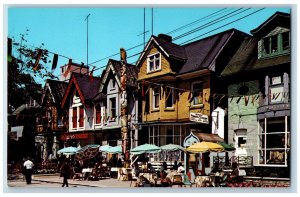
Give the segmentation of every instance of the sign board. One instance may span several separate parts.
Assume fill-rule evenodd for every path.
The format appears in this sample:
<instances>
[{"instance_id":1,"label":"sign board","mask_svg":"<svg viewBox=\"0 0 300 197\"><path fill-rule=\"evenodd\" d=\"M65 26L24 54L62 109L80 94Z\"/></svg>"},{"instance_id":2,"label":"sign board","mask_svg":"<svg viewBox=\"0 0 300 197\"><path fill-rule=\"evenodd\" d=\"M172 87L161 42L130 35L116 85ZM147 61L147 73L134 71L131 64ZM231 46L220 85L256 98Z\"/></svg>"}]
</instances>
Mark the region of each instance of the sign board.
<instances>
[{"instance_id":1,"label":"sign board","mask_svg":"<svg viewBox=\"0 0 300 197\"><path fill-rule=\"evenodd\" d=\"M204 115L200 113L190 113L190 121L201 123L205 124L209 124L209 119L207 115Z\"/></svg>"},{"instance_id":2,"label":"sign board","mask_svg":"<svg viewBox=\"0 0 300 197\"><path fill-rule=\"evenodd\" d=\"M196 136L191 132L190 133L184 140L183 145L184 147L188 147L195 143L200 142L199 138Z\"/></svg>"},{"instance_id":3,"label":"sign board","mask_svg":"<svg viewBox=\"0 0 300 197\"><path fill-rule=\"evenodd\" d=\"M77 139L88 139L89 136L88 133L81 133L77 134L65 134L61 135L61 136L60 140L64 140Z\"/></svg>"}]
</instances>

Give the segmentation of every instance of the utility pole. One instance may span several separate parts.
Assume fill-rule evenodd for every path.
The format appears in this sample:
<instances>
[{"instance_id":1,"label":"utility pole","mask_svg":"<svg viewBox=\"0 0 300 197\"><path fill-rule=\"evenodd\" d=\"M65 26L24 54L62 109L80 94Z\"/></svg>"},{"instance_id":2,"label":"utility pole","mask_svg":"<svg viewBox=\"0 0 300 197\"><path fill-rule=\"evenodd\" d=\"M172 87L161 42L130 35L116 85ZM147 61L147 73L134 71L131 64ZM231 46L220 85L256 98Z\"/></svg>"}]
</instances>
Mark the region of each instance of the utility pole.
<instances>
[{"instance_id":1,"label":"utility pole","mask_svg":"<svg viewBox=\"0 0 300 197\"><path fill-rule=\"evenodd\" d=\"M128 131L127 102L127 77L127 57L126 52L124 48L122 48L120 49L121 69L121 97L120 101L121 105L121 126L122 146L122 152L124 155L125 156L124 159L125 164L127 165L129 161L129 146Z\"/></svg>"},{"instance_id":2,"label":"utility pole","mask_svg":"<svg viewBox=\"0 0 300 197\"><path fill-rule=\"evenodd\" d=\"M87 20L87 64L86 64L88 68L88 20L90 15L89 13L85 19L86 22Z\"/></svg>"}]
</instances>

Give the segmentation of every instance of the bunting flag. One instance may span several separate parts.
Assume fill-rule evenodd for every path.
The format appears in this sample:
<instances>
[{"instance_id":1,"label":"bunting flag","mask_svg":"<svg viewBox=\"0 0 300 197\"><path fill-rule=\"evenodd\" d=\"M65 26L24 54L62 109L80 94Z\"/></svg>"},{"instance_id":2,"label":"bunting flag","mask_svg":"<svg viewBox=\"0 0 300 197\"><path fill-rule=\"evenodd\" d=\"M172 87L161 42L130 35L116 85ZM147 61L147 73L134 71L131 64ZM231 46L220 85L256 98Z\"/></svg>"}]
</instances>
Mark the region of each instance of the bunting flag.
<instances>
[{"instance_id":1,"label":"bunting flag","mask_svg":"<svg viewBox=\"0 0 300 197\"><path fill-rule=\"evenodd\" d=\"M219 105L221 101L225 96L225 94L224 94L222 95L221 96L221 97L218 102Z\"/></svg>"},{"instance_id":2,"label":"bunting flag","mask_svg":"<svg viewBox=\"0 0 300 197\"><path fill-rule=\"evenodd\" d=\"M279 96L281 93L280 91L276 96L275 99L276 100Z\"/></svg>"},{"instance_id":3,"label":"bunting flag","mask_svg":"<svg viewBox=\"0 0 300 197\"><path fill-rule=\"evenodd\" d=\"M244 96L245 102L245 106L249 105L248 104L249 98L248 96Z\"/></svg>"},{"instance_id":4,"label":"bunting flag","mask_svg":"<svg viewBox=\"0 0 300 197\"><path fill-rule=\"evenodd\" d=\"M58 54L54 54L52 64L52 73L54 71L57 65L58 59Z\"/></svg>"},{"instance_id":5,"label":"bunting flag","mask_svg":"<svg viewBox=\"0 0 300 197\"><path fill-rule=\"evenodd\" d=\"M240 95L236 102L238 104L242 97Z\"/></svg>"},{"instance_id":6,"label":"bunting flag","mask_svg":"<svg viewBox=\"0 0 300 197\"><path fill-rule=\"evenodd\" d=\"M230 102L231 103L234 97L232 95Z\"/></svg>"},{"instance_id":7,"label":"bunting flag","mask_svg":"<svg viewBox=\"0 0 300 197\"><path fill-rule=\"evenodd\" d=\"M66 78L69 73L71 69L72 61L72 59L69 59L69 61L67 69L63 74L64 78L65 76Z\"/></svg>"},{"instance_id":8,"label":"bunting flag","mask_svg":"<svg viewBox=\"0 0 300 197\"><path fill-rule=\"evenodd\" d=\"M40 59L42 55L42 50L40 49L39 48L36 60L33 66L33 70L36 70L34 71L38 70L39 62Z\"/></svg>"},{"instance_id":9,"label":"bunting flag","mask_svg":"<svg viewBox=\"0 0 300 197\"><path fill-rule=\"evenodd\" d=\"M260 97L259 93L258 95L257 95L255 100L258 100Z\"/></svg>"}]
</instances>

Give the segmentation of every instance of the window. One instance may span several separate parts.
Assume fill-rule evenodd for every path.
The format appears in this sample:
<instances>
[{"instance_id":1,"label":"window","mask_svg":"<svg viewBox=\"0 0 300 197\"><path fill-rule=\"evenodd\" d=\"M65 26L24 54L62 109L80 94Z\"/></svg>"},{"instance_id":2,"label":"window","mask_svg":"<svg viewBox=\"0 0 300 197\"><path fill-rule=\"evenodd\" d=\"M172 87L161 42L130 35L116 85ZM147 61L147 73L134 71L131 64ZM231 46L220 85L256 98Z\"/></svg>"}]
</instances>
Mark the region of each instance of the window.
<instances>
[{"instance_id":1,"label":"window","mask_svg":"<svg viewBox=\"0 0 300 197\"><path fill-rule=\"evenodd\" d=\"M203 103L202 98L203 85L202 82L195 82L197 83L193 83L192 86L192 97L193 95L192 102L192 106L196 106L201 104Z\"/></svg>"},{"instance_id":2,"label":"window","mask_svg":"<svg viewBox=\"0 0 300 197\"><path fill-rule=\"evenodd\" d=\"M113 79L111 79L110 82L110 88L111 90L115 89L116 83L117 82Z\"/></svg>"},{"instance_id":3,"label":"window","mask_svg":"<svg viewBox=\"0 0 300 197\"><path fill-rule=\"evenodd\" d=\"M110 117L112 121L115 121L116 115L116 98L114 97L109 99L110 103L109 102L110 106Z\"/></svg>"},{"instance_id":4,"label":"window","mask_svg":"<svg viewBox=\"0 0 300 197\"><path fill-rule=\"evenodd\" d=\"M289 31L287 32L279 33L279 34L263 38L262 40L263 44L262 51L262 56L265 57L281 54L289 51L290 49L290 33Z\"/></svg>"},{"instance_id":5,"label":"window","mask_svg":"<svg viewBox=\"0 0 300 197\"><path fill-rule=\"evenodd\" d=\"M286 165L286 158L288 157L289 145L290 125L289 117L280 117L278 118L273 118L265 119L260 122L261 127L259 135L259 141L260 139L259 148L260 159L259 162L260 164L271 165Z\"/></svg>"},{"instance_id":6,"label":"window","mask_svg":"<svg viewBox=\"0 0 300 197\"><path fill-rule=\"evenodd\" d=\"M85 107L81 106L79 108L79 127L84 127L84 108Z\"/></svg>"},{"instance_id":7,"label":"window","mask_svg":"<svg viewBox=\"0 0 300 197\"><path fill-rule=\"evenodd\" d=\"M244 148L246 146L247 138L247 129L236 129L235 132L235 144L236 142L235 147L238 148Z\"/></svg>"},{"instance_id":8,"label":"window","mask_svg":"<svg viewBox=\"0 0 300 197\"><path fill-rule=\"evenodd\" d=\"M152 72L157 71L161 69L161 66L160 53L155 54L150 56L148 56L147 65L148 65L147 72Z\"/></svg>"},{"instance_id":9,"label":"window","mask_svg":"<svg viewBox=\"0 0 300 197\"><path fill-rule=\"evenodd\" d=\"M282 80L282 76L272 76L274 77L270 77L270 87L269 91L270 95L269 96L270 104L278 103L283 102L284 96L283 97L284 89L284 85Z\"/></svg>"},{"instance_id":10,"label":"window","mask_svg":"<svg viewBox=\"0 0 300 197\"><path fill-rule=\"evenodd\" d=\"M153 88L153 109L159 109L159 88Z\"/></svg>"},{"instance_id":11,"label":"window","mask_svg":"<svg viewBox=\"0 0 300 197\"><path fill-rule=\"evenodd\" d=\"M169 87L166 87L166 95L165 93L166 97L166 108L173 108L174 102L174 89Z\"/></svg>"},{"instance_id":12,"label":"window","mask_svg":"<svg viewBox=\"0 0 300 197\"><path fill-rule=\"evenodd\" d=\"M75 107L74 106L73 111L72 124L73 122L72 126L73 128L77 128L77 107Z\"/></svg>"},{"instance_id":13,"label":"window","mask_svg":"<svg viewBox=\"0 0 300 197\"><path fill-rule=\"evenodd\" d=\"M101 122L101 108L100 104L96 104L95 107L96 115L96 119L95 122L96 120L95 124L100 124Z\"/></svg>"}]
</instances>

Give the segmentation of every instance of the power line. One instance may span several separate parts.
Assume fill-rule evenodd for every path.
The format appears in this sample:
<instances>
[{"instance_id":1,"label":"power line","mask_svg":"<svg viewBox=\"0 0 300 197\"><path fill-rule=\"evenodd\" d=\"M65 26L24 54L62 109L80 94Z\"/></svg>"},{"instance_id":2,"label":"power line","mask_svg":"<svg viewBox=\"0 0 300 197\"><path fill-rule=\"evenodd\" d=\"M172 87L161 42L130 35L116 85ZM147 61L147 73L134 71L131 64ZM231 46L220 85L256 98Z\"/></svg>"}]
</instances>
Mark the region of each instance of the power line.
<instances>
[{"instance_id":1,"label":"power line","mask_svg":"<svg viewBox=\"0 0 300 197\"><path fill-rule=\"evenodd\" d=\"M224 27L228 25L243 19L256 13L263 10L264 9L266 8L262 8L249 14L237 19L226 24L221 26L221 27L216 28L210 31L195 37L180 44L185 44L202 36L212 32L219 29Z\"/></svg>"},{"instance_id":2,"label":"power line","mask_svg":"<svg viewBox=\"0 0 300 197\"><path fill-rule=\"evenodd\" d=\"M229 13L230 14L227 14L211 21L194 29L189 31L174 38L174 40L176 40L191 34L201 30L210 26L214 25L227 19L235 16L252 8L245 9L247 10L243 10L241 9L244 9L242 8L239 9L234 11ZM239 12L237 11L242 10ZM236 12L238 12L237 14ZM236 14L234 14L235 12Z\"/></svg>"},{"instance_id":3,"label":"power line","mask_svg":"<svg viewBox=\"0 0 300 197\"><path fill-rule=\"evenodd\" d=\"M184 25L171 31L170 32L166 33L167 35L172 34L178 31L179 31L186 28L189 27L197 23L203 21L205 19L209 18L209 17L215 17L213 15L217 14L216 16L220 14L219 12L221 12L221 11L226 10L225 12L227 12L228 10L226 10L227 8L224 8L206 16L196 20L196 21L193 21L194 22L188 23L189 24ZM219 14L217 14L218 12Z\"/></svg>"}]
</instances>

